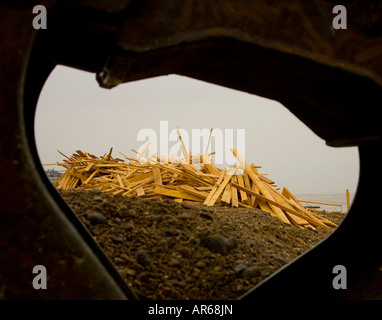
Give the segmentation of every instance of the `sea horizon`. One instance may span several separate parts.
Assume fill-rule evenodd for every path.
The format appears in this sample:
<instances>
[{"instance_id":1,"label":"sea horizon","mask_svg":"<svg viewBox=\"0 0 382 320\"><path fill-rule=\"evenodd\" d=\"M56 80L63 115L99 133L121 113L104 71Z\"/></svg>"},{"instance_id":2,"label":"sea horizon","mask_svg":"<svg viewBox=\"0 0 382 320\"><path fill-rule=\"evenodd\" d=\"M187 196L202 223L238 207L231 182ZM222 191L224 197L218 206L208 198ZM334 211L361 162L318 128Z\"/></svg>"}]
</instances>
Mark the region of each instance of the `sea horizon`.
<instances>
[{"instance_id":1,"label":"sea horizon","mask_svg":"<svg viewBox=\"0 0 382 320\"><path fill-rule=\"evenodd\" d=\"M302 193L294 194L295 197L300 200L308 200L328 203L341 205L342 207L338 206L318 204L312 203L300 202L305 206L321 206L317 210L334 211L338 211L347 212L347 205L346 192L341 193ZM351 207L355 194L355 193L349 192L350 204Z\"/></svg>"}]
</instances>

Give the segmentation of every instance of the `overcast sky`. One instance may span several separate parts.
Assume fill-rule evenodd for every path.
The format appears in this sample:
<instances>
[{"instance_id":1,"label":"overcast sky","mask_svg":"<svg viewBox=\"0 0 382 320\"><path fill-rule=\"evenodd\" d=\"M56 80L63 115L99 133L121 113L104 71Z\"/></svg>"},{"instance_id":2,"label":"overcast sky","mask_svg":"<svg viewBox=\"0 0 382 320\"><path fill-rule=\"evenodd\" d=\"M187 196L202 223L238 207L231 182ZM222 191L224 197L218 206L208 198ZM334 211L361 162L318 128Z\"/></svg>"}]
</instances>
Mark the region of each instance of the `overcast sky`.
<instances>
[{"instance_id":1,"label":"overcast sky","mask_svg":"<svg viewBox=\"0 0 382 320\"><path fill-rule=\"evenodd\" d=\"M232 129L234 145L236 147L237 133L245 131L245 157L247 162L262 166L259 173L269 173L268 177L274 180L278 186L287 188L296 194L313 193L345 193L346 188L353 193L357 187L359 172L358 148L335 148L326 146L325 141L317 136L280 103L253 95L188 78L175 75L165 76L123 84L110 90L99 87L94 74L59 66L53 72L44 87L38 103L35 122L35 136L41 163L50 163L64 160L57 150L69 156L79 149L98 156L103 155L113 146L113 156L123 158L119 152L129 156L135 156L131 149L137 149L146 143L138 140L138 134L143 129L151 129L151 133L156 133L158 148L165 137L160 135L160 121L167 121L169 132L179 127L189 134L192 146L192 130L214 128L214 132L231 133L228 129ZM177 142L169 141L168 146L170 150ZM49 166L44 168L63 169Z\"/></svg>"}]
</instances>

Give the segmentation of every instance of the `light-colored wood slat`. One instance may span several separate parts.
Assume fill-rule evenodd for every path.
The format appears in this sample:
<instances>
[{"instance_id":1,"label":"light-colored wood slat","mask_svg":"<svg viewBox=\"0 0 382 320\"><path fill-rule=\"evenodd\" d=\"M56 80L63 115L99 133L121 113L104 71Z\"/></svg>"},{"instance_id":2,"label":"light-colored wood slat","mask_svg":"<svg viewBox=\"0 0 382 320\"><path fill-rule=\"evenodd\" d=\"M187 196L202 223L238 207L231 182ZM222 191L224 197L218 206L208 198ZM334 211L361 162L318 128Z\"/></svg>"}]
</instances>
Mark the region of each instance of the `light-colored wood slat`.
<instances>
[{"instance_id":1,"label":"light-colored wood slat","mask_svg":"<svg viewBox=\"0 0 382 320\"><path fill-rule=\"evenodd\" d=\"M283 196L284 194L284 197L292 201L295 205L296 206L302 210L305 210L305 208L295 197L286 187L284 187L282 193Z\"/></svg>"},{"instance_id":2,"label":"light-colored wood slat","mask_svg":"<svg viewBox=\"0 0 382 320\"><path fill-rule=\"evenodd\" d=\"M297 199L300 202L310 203L319 204L333 206L338 206L342 207L342 205L341 204L337 204L322 202L309 200Z\"/></svg>"},{"instance_id":3,"label":"light-colored wood slat","mask_svg":"<svg viewBox=\"0 0 382 320\"><path fill-rule=\"evenodd\" d=\"M293 208L292 208L286 200L287 199L284 200L282 195L280 194L269 185L266 184L265 186L273 197L277 203L281 204L285 207L287 207L291 209L291 211L289 212L287 212L287 216L291 222L300 225L304 225L309 223L304 219L293 214L292 211L297 211ZM302 214L305 214L303 211Z\"/></svg>"},{"instance_id":4,"label":"light-colored wood slat","mask_svg":"<svg viewBox=\"0 0 382 320\"><path fill-rule=\"evenodd\" d=\"M161 173L159 167L153 167L153 170L154 180L157 185L162 185L163 183Z\"/></svg>"},{"instance_id":5,"label":"light-colored wood slat","mask_svg":"<svg viewBox=\"0 0 382 320\"><path fill-rule=\"evenodd\" d=\"M280 220L286 223L290 224L289 220L288 219L284 213L279 207L274 205L274 203L275 203L273 198L266 188L264 187L263 183L258 177L254 171L242 157L237 151L236 149L231 149L234 155L238 160L241 165L247 172L249 176L263 195L273 201L271 202L273 203L268 202L273 212L277 215Z\"/></svg>"},{"instance_id":6,"label":"light-colored wood slat","mask_svg":"<svg viewBox=\"0 0 382 320\"><path fill-rule=\"evenodd\" d=\"M258 207L277 217L285 223L291 223L299 227L336 227L336 225L314 211L307 209L285 187L282 193L278 193L279 189L272 180L259 173L257 169L262 166L249 165L235 149L231 149L244 171L243 173L235 166L221 170L216 167L209 156L211 154L194 156L186 150L178 128L179 137L182 143L182 150L184 158L174 155L169 156L172 162L163 163L163 158L156 154L146 157L143 151L139 154L134 150L138 155L140 162L121 153L126 160L112 157L112 149L100 158L77 149L71 157L64 156L65 160L56 163L67 170L54 182L55 188L64 190L78 188L80 180L82 182L81 186L86 189L98 189L109 193L141 197L145 199L169 197L181 202L200 203L210 206L223 202L230 204L234 207ZM335 205L316 201L304 200L308 202ZM200 161L200 169L195 166Z\"/></svg>"},{"instance_id":7,"label":"light-colored wood slat","mask_svg":"<svg viewBox=\"0 0 382 320\"><path fill-rule=\"evenodd\" d=\"M220 185L216 191L213 195L211 199L207 204L207 206L213 206L218 199L219 197L222 193L229 182L232 176L233 175L226 175Z\"/></svg>"},{"instance_id":8,"label":"light-colored wood slat","mask_svg":"<svg viewBox=\"0 0 382 320\"><path fill-rule=\"evenodd\" d=\"M83 184L85 184L85 185L100 171L98 169L94 171Z\"/></svg>"},{"instance_id":9,"label":"light-colored wood slat","mask_svg":"<svg viewBox=\"0 0 382 320\"><path fill-rule=\"evenodd\" d=\"M260 180L261 180L269 184L275 184L273 183L275 182L270 179L266 177L265 177L261 174L258 175L258 176Z\"/></svg>"},{"instance_id":10,"label":"light-colored wood slat","mask_svg":"<svg viewBox=\"0 0 382 320\"><path fill-rule=\"evenodd\" d=\"M236 188L241 189L247 193L251 194L272 205L276 206L281 209L291 213L299 217L304 219L308 222L314 225L316 224L316 220L310 218L297 211L291 209L282 205L271 199L256 193L251 190L241 187L240 185L231 183L232 186L233 184ZM328 228L326 227L328 226L324 225L322 226Z\"/></svg>"},{"instance_id":11,"label":"light-colored wood slat","mask_svg":"<svg viewBox=\"0 0 382 320\"><path fill-rule=\"evenodd\" d=\"M155 193L171 197L175 198L179 198L198 201L204 200L202 198L189 194L188 192L173 190L161 187L156 187L154 190Z\"/></svg>"},{"instance_id":12,"label":"light-colored wood slat","mask_svg":"<svg viewBox=\"0 0 382 320\"><path fill-rule=\"evenodd\" d=\"M206 199L208 197L208 193L207 192L199 191L192 187L187 185L182 185L178 188L182 191L184 191L201 198Z\"/></svg>"},{"instance_id":13,"label":"light-colored wood slat","mask_svg":"<svg viewBox=\"0 0 382 320\"><path fill-rule=\"evenodd\" d=\"M349 211L350 207L350 196L349 191L350 190L346 189L346 196L347 208L347 212Z\"/></svg>"},{"instance_id":14,"label":"light-colored wood slat","mask_svg":"<svg viewBox=\"0 0 382 320\"><path fill-rule=\"evenodd\" d=\"M328 226L334 227L338 226L326 219L320 218L319 217L314 215L301 204L298 201L295 197L288 189L284 187L283 190L282 194L284 197L285 201L287 201L292 208L298 211L303 213L307 216L314 220L315 220L317 226L321 226L322 228L322 223L323 223Z\"/></svg>"},{"instance_id":15,"label":"light-colored wood slat","mask_svg":"<svg viewBox=\"0 0 382 320\"><path fill-rule=\"evenodd\" d=\"M131 184L142 181L148 178L153 177L153 172L149 172L147 173L139 174L132 177L128 179L125 179L127 182Z\"/></svg>"},{"instance_id":16,"label":"light-colored wood slat","mask_svg":"<svg viewBox=\"0 0 382 320\"><path fill-rule=\"evenodd\" d=\"M219 178L213 187L207 198L205 199L204 204L207 205L212 199L212 198L222 182L224 178L226 170L224 169L221 173L220 177Z\"/></svg>"},{"instance_id":17,"label":"light-colored wood slat","mask_svg":"<svg viewBox=\"0 0 382 320\"><path fill-rule=\"evenodd\" d=\"M90 162L86 168L85 167L84 171L89 171L94 164L94 162Z\"/></svg>"},{"instance_id":18,"label":"light-colored wood slat","mask_svg":"<svg viewBox=\"0 0 382 320\"><path fill-rule=\"evenodd\" d=\"M119 183L119 184L121 187L125 187L119 174L117 174L117 179Z\"/></svg>"},{"instance_id":19,"label":"light-colored wood slat","mask_svg":"<svg viewBox=\"0 0 382 320\"><path fill-rule=\"evenodd\" d=\"M246 193L245 192L240 190L240 194L241 202L246 203L247 203L248 198ZM238 184L244 187L245 187L244 182L243 174L241 174L236 176Z\"/></svg>"},{"instance_id":20,"label":"light-colored wood slat","mask_svg":"<svg viewBox=\"0 0 382 320\"><path fill-rule=\"evenodd\" d=\"M276 215L268 204L264 201L260 200L256 198L258 205L260 208L260 209L269 213L273 216L277 216ZM257 207L256 205L255 207Z\"/></svg>"},{"instance_id":21,"label":"light-colored wood slat","mask_svg":"<svg viewBox=\"0 0 382 320\"><path fill-rule=\"evenodd\" d=\"M187 162L188 163L189 163L190 157L190 156L187 151L183 140L181 135L180 132L179 128L177 126L177 131L181 144L181 149L184 156L184 158Z\"/></svg>"},{"instance_id":22,"label":"light-colored wood slat","mask_svg":"<svg viewBox=\"0 0 382 320\"><path fill-rule=\"evenodd\" d=\"M237 207L239 206L238 201L238 191L235 187L231 186L232 198L231 196L232 202L231 200L232 204L232 207ZM234 175L232 178L232 182L238 183L237 182L237 175Z\"/></svg>"},{"instance_id":23,"label":"light-colored wood slat","mask_svg":"<svg viewBox=\"0 0 382 320\"><path fill-rule=\"evenodd\" d=\"M247 189L252 189L252 186L248 175L244 170L243 177L244 183L244 187L249 188ZM250 206L258 207L256 206L258 205L254 206L254 202L256 199L257 198L251 195L247 195L247 204L252 205Z\"/></svg>"},{"instance_id":24,"label":"light-colored wood slat","mask_svg":"<svg viewBox=\"0 0 382 320\"><path fill-rule=\"evenodd\" d=\"M204 155L203 158L203 163L208 172L212 173L210 174L220 175L220 171L215 165L212 161L210 157L208 155Z\"/></svg>"},{"instance_id":25,"label":"light-colored wood slat","mask_svg":"<svg viewBox=\"0 0 382 320\"><path fill-rule=\"evenodd\" d=\"M195 187L196 190L201 191L211 191L213 187L211 186L206 186L204 187Z\"/></svg>"},{"instance_id":26,"label":"light-colored wood slat","mask_svg":"<svg viewBox=\"0 0 382 320\"><path fill-rule=\"evenodd\" d=\"M143 187L141 187L143 186L139 187L136 191L138 197L145 195L145 192Z\"/></svg>"},{"instance_id":27,"label":"light-colored wood slat","mask_svg":"<svg viewBox=\"0 0 382 320\"><path fill-rule=\"evenodd\" d=\"M222 197L221 196L221 201L226 203L229 204L231 203L231 196L232 198L231 187L228 185L227 185L224 190Z\"/></svg>"}]
</instances>

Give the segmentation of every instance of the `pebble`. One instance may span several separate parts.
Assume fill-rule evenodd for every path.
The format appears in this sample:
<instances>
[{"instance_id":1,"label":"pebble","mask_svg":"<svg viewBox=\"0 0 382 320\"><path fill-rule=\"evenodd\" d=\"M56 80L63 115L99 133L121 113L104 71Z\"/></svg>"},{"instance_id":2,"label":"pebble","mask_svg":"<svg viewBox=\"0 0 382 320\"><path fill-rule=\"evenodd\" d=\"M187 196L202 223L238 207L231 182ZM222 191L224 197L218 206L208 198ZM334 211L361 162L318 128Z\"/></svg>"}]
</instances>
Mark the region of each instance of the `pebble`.
<instances>
[{"instance_id":1,"label":"pebble","mask_svg":"<svg viewBox=\"0 0 382 320\"><path fill-rule=\"evenodd\" d=\"M172 299L180 299L181 295L179 292L179 291L173 289L168 287L164 287L163 290L163 294L169 298Z\"/></svg>"},{"instance_id":2,"label":"pebble","mask_svg":"<svg viewBox=\"0 0 382 320\"><path fill-rule=\"evenodd\" d=\"M93 198L93 202L102 202L103 200L104 199L100 196L94 196Z\"/></svg>"},{"instance_id":3,"label":"pebble","mask_svg":"<svg viewBox=\"0 0 382 320\"><path fill-rule=\"evenodd\" d=\"M150 260L146 251L142 250L138 250L136 254L136 259L139 264L143 266L146 266L150 264Z\"/></svg>"},{"instance_id":4,"label":"pebble","mask_svg":"<svg viewBox=\"0 0 382 320\"><path fill-rule=\"evenodd\" d=\"M123 243L125 239L121 234L117 234L119 235L115 235L111 237L111 239L114 243L119 244L119 243Z\"/></svg>"},{"instance_id":5,"label":"pebble","mask_svg":"<svg viewBox=\"0 0 382 320\"><path fill-rule=\"evenodd\" d=\"M200 217L204 218L208 220L213 220L213 217L208 214L204 213L202 213L201 212Z\"/></svg>"},{"instance_id":6,"label":"pebble","mask_svg":"<svg viewBox=\"0 0 382 320\"><path fill-rule=\"evenodd\" d=\"M235 273L239 274L240 273L249 268L249 265L247 264L238 264L234 269Z\"/></svg>"},{"instance_id":7,"label":"pebble","mask_svg":"<svg viewBox=\"0 0 382 320\"><path fill-rule=\"evenodd\" d=\"M193 246L201 244L200 243L200 239L196 239L192 237L189 239L189 244Z\"/></svg>"},{"instance_id":8,"label":"pebble","mask_svg":"<svg viewBox=\"0 0 382 320\"><path fill-rule=\"evenodd\" d=\"M213 268L213 272L217 272L221 271L222 268L220 266L216 266Z\"/></svg>"},{"instance_id":9,"label":"pebble","mask_svg":"<svg viewBox=\"0 0 382 320\"><path fill-rule=\"evenodd\" d=\"M251 239L246 239L245 241L245 245L251 247L255 247L257 245L256 241L255 241Z\"/></svg>"},{"instance_id":10,"label":"pebble","mask_svg":"<svg viewBox=\"0 0 382 320\"><path fill-rule=\"evenodd\" d=\"M166 237L177 236L181 234L181 231L180 230L176 230L168 229L165 231L165 235Z\"/></svg>"},{"instance_id":11,"label":"pebble","mask_svg":"<svg viewBox=\"0 0 382 320\"><path fill-rule=\"evenodd\" d=\"M114 260L115 263L124 264L126 261L125 260L118 257L115 257Z\"/></svg>"},{"instance_id":12,"label":"pebble","mask_svg":"<svg viewBox=\"0 0 382 320\"><path fill-rule=\"evenodd\" d=\"M125 269L125 271L126 275L135 276L136 275L136 271L134 269L130 269L129 268Z\"/></svg>"},{"instance_id":13,"label":"pebble","mask_svg":"<svg viewBox=\"0 0 382 320\"><path fill-rule=\"evenodd\" d=\"M137 215L136 210L132 209L130 209L127 211L127 215L132 217L136 217Z\"/></svg>"},{"instance_id":14,"label":"pebble","mask_svg":"<svg viewBox=\"0 0 382 320\"><path fill-rule=\"evenodd\" d=\"M194 205L182 202L181 205L183 208L190 209L198 209L198 207Z\"/></svg>"},{"instance_id":15,"label":"pebble","mask_svg":"<svg viewBox=\"0 0 382 320\"><path fill-rule=\"evenodd\" d=\"M87 215L87 219L88 219L90 223L95 224L99 224L103 223L106 219L104 215L98 212L93 212Z\"/></svg>"},{"instance_id":16,"label":"pebble","mask_svg":"<svg viewBox=\"0 0 382 320\"><path fill-rule=\"evenodd\" d=\"M168 263L169 266L172 267L177 267L181 266L181 262L179 260L175 259L171 259Z\"/></svg>"},{"instance_id":17,"label":"pebble","mask_svg":"<svg viewBox=\"0 0 382 320\"><path fill-rule=\"evenodd\" d=\"M177 248L177 252L179 252L183 258L187 258L191 257L192 253L190 249L186 247L182 247L184 246Z\"/></svg>"},{"instance_id":18,"label":"pebble","mask_svg":"<svg viewBox=\"0 0 382 320\"><path fill-rule=\"evenodd\" d=\"M195 266L199 269L202 269L206 267L206 263L202 261L198 261Z\"/></svg>"},{"instance_id":19,"label":"pebble","mask_svg":"<svg viewBox=\"0 0 382 320\"><path fill-rule=\"evenodd\" d=\"M243 271L242 273L243 277L248 278L252 278L260 276L262 272L262 268L258 266L251 266L244 270Z\"/></svg>"},{"instance_id":20,"label":"pebble","mask_svg":"<svg viewBox=\"0 0 382 320\"><path fill-rule=\"evenodd\" d=\"M126 223L124 227L127 231L133 230L135 227L135 226L133 221L130 221Z\"/></svg>"},{"instance_id":21,"label":"pebble","mask_svg":"<svg viewBox=\"0 0 382 320\"><path fill-rule=\"evenodd\" d=\"M168 248L168 241L165 239L163 239L159 241L158 246L163 249L167 250Z\"/></svg>"},{"instance_id":22,"label":"pebble","mask_svg":"<svg viewBox=\"0 0 382 320\"><path fill-rule=\"evenodd\" d=\"M240 284L239 285L238 284L236 288L235 288L237 292L245 291L244 290L244 286Z\"/></svg>"},{"instance_id":23,"label":"pebble","mask_svg":"<svg viewBox=\"0 0 382 320\"><path fill-rule=\"evenodd\" d=\"M216 235L209 235L202 237L200 240L200 244L205 247L209 249L212 252L219 253L225 255L231 250L237 248L238 244L238 243L237 239L233 237L227 238L222 236Z\"/></svg>"},{"instance_id":24,"label":"pebble","mask_svg":"<svg viewBox=\"0 0 382 320\"><path fill-rule=\"evenodd\" d=\"M283 263L283 264L287 264L289 261L286 259L282 257L278 256L277 256L275 257L274 258L274 259L279 261Z\"/></svg>"}]
</instances>

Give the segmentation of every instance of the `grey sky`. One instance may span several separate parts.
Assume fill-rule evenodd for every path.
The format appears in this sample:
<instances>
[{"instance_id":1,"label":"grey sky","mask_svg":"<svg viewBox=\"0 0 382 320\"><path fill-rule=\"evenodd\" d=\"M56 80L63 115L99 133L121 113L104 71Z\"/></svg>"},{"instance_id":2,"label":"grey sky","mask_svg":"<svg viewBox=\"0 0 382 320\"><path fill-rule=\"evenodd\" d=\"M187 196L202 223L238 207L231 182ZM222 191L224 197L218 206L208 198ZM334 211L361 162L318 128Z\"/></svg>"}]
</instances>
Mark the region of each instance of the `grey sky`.
<instances>
[{"instance_id":1,"label":"grey sky","mask_svg":"<svg viewBox=\"0 0 382 320\"><path fill-rule=\"evenodd\" d=\"M137 133L144 128L150 128L157 131L159 140L159 124L161 120L168 121L169 132L177 127L185 129L191 135L192 129L215 128L224 129L245 129L245 154L247 162L262 166L261 173L268 173L278 186L286 187L296 194L311 193L345 193L346 189L354 193L357 187L359 172L358 148L335 148L329 147L280 103L245 93L184 77L171 75L124 84L110 90L99 88L94 74L59 66L53 72L42 91L38 104L35 122L35 132L38 151L42 163L51 163L63 160L57 149L69 156L78 149L97 155L104 155L113 146L113 157L122 157L119 152L131 156L135 155L130 148L138 149L144 142L137 141ZM169 148L176 143L169 141ZM45 167L59 169L60 167Z\"/></svg>"}]
</instances>

